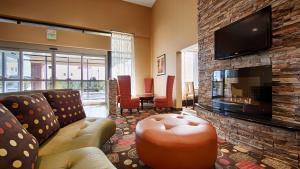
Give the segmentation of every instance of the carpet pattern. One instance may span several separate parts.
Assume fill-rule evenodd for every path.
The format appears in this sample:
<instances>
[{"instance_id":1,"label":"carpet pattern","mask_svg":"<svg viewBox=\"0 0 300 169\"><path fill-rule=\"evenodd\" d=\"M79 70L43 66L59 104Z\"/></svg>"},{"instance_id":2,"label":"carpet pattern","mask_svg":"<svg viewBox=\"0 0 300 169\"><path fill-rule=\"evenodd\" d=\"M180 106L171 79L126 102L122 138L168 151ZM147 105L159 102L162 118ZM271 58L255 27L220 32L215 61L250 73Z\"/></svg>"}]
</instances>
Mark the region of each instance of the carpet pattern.
<instances>
[{"instance_id":1,"label":"carpet pattern","mask_svg":"<svg viewBox=\"0 0 300 169\"><path fill-rule=\"evenodd\" d=\"M134 114L125 113L121 116L120 114L111 115L108 117L115 121L117 125L116 134L105 144L101 148L104 152L110 161L114 164L116 168L121 169L132 169L136 168L143 169L151 169L144 165L142 161L139 160L138 155L136 151L135 140L135 128L138 121L143 119L151 115L158 114L158 113L152 110L147 110L140 113L132 113ZM218 139L218 157L215 164L215 169L274 169L296 169L296 167L289 166L282 162L278 160L263 156L253 152L244 147L236 145L233 145L221 139Z\"/></svg>"}]
</instances>

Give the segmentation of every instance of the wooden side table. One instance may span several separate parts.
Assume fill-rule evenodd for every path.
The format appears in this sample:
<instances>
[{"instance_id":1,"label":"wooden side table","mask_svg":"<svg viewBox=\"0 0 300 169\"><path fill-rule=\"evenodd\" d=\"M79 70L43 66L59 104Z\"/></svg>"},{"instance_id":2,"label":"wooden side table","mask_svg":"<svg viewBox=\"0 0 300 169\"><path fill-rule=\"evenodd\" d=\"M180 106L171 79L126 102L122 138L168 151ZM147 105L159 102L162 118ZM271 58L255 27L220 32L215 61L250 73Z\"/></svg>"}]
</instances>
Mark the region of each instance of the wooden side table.
<instances>
[{"instance_id":1,"label":"wooden side table","mask_svg":"<svg viewBox=\"0 0 300 169\"><path fill-rule=\"evenodd\" d=\"M139 97L141 104L141 108L143 111L144 105L143 107L144 101L152 101L154 97L154 95L152 94L142 94L144 95L140 95L136 96Z\"/></svg>"}]
</instances>

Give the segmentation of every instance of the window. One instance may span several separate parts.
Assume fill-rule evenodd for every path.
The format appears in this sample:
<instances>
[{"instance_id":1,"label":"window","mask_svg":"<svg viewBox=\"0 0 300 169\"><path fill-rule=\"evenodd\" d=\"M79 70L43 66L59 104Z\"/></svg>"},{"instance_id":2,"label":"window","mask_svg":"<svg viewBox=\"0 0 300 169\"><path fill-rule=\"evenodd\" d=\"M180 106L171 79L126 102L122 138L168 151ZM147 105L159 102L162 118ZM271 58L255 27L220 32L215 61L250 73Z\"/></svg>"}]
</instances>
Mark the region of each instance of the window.
<instances>
[{"instance_id":1,"label":"window","mask_svg":"<svg viewBox=\"0 0 300 169\"><path fill-rule=\"evenodd\" d=\"M17 51L4 50L0 50L0 56L1 62L0 60L1 65L0 67L1 69L0 74L1 72L0 85L0 92L12 92L19 91L20 89L20 82L19 84L20 78L20 70L19 72L20 64L20 59L19 52Z\"/></svg>"},{"instance_id":2,"label":"window","mask_svg":"<svg viewBox=\"0 0 300 169\"><path fill-rule=\"evenodd\" d=\"M19 52L11 51L3 51L4 55L4 57L5 77L7 79L19 79L19 58L20 60Z\"/></svg>"},{"instance_id":3,"label":"window","mask_svg":"<svg viewBox=\"0 0 300 169\"><path fill-rule=\"evenodd\" d=\"M98 57L92 56L83 56L83 98L84 100L103 99L105 98L104 93L105 95L105 58Z\"/></svg>"},{"instance_id":4,"label":"window","mask_svg":"<svg viewBox=\"0 0 300 169\"><path fill-rule=\"evenodd\" d=\"M69 88L81 90L81 73L82 75L81 68L81 56L79 55L58 54L57 54L56 55L56 83L55 87L58 89L65 89Z\"/></svg>"},{"instance_id":5,"label":"window","mask_svg":"<svg viewBox=\"0 0 300 169\"><path fill-rule=\"evenodd\" d=\"M53 67L52 62L52 56L46 58L47 62L46 70L47 68L46 72L47 70L47 78L48 80L52 80L53 76L52 78L52 72L53 70L52 65Z\"/></svg>"},{"instance_id":6,"label":"window","mask_svg":"<svg viewBox=\"0 0 300 169\"><path fill-rule=\"evenodd\" d=\"M65 55L57 54L56 57L56 80L68 80L68 61L69 59L67 55Z\"/></svg>"},{"instance_id":7,"label":"window","mask_svg":"<svg viewBox=\"0 0 300 169\"><path fill-rule=\"evenodd\" d=\"M94 57L84 56L83 59L83 80L105 80L105 59L103 58L98 57Z\"/></svg>"},{"instance_id":8,"label":"window","mask_svg":"<svg viewBox=\"0 0 300 169\"><path fill-rule=\"evenodd\" d=\"M52 70L47 67L52 64L52 62L51 53L47 53L29 52L24 51L23 54L23 82L22 86L23 90L37 90L48 89L52 88L51 80L51 76L47 76L52 74Z\"/></svg>"},{"instance_id":9,"label":"window","mask_svg":"<svg viewBox=\"0 0 300 169\"><path fill-rule=\"evenodd\" d=\"M90 56L66 54L46 52L12 51L13 50L0 50L0 93L7 92L12 92L30 90L39 90L56 88L57 89L74 89L82 91L82 97L84 102L90 101L94 103L105 101L105 95L106 63L105 56ZM53 74L55 71L55 77Z\"/></svg>"},{"instance_id":10,"label":"window","mask_svg":"<svg viewBox=\"0 0 300 169\"><path fill-rule=\"evenodd\" d=\"M1 51L0 56L0 77L1 81L3 77L2 72L3 74L3 55Z\"/></svg>"},{"instance_id":11,"label":"window","mask_svg":"<svg viewBox=\"0 0 300 169\"><path fill-rule=\"evenodd\" d=\"M46 86L46 82L44 81L23 81L23 89L24 91L33 90L42 90L47 88ZM51 87L51 84L47 84L48 86L50 85Z\"/></svg>"},{"instance_id":12,"label":"window","mask_svg":"<svg viewBox=\"0 0 300 169\"><path fill-rule=\"evenodd\" d=\"M119 75L129 75L131 76L132 86L132 91L134 91L135 85L134 80L135 82L134 65L134 45L133 41L134 39L133 35L129 34L119 33L113 33L112 36L112 77L115 78Z\"/></svg>"},{"instance_id":13,"label":"window","mask_svg":"<svg viewBox=\"0 0 300 169\"><path fill-rule=\"evenodd\" d=\"M0 51L0 93L4 92L3 91L3 62L4 56L3 58L3 53L4 52Z\"/></svg>"},{"instance_id":14,"label":"window","mask_svg":"<svg viewBox=\"0 0 300 169\"><path fill-rule=\"evenodd\" d=\"M79 55L74 55L60 54L56 54L56 79L59 80L81 80L81 56Z\"/></svg>"},{"instance_id":15,"label":"window","mask_svg":"<svg viewBox=\"0 0 300 169\"><path fill-rule=\"evenodd\" d=\"M132 63L133 59L133 36L128 34L117 33L113 33L112 36L112 75L113 77L117 77L119 75L132 75L133 70L132 72L133 67Z\"/></svg>"},{"instance_id":16,"label":"window","mask_svg":"<svg viewBox=\"0 0 300 169\"><path fill-rule=\"evenodd\" d=\"M81 56L73 56L69 57L69 79L72 80L81 80Z\"/></svg>"},{"instance_id":17,"label":"window","mask_svg":"<svg viewBox=\"0 0 300 169\"><path fill-rule=\"evenodd\" d=\"M4 87L5 91L3 92L15 92L19 91L19 81L4 81L4 85L5 83Z\"/></svg>"}]
</instances>

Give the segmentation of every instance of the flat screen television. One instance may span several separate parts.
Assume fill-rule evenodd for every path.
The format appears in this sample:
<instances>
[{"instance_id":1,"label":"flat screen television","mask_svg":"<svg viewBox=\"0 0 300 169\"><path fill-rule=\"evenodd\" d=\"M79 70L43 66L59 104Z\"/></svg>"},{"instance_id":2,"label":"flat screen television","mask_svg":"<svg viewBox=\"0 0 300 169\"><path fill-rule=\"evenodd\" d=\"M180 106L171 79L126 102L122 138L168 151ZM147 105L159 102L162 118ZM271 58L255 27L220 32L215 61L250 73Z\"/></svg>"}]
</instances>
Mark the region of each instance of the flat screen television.
<instances>
[{"instance_id":1,"label":"flat screen television","mask_svg":"<svg viewBox=\"0 0 300 169\"><path fill-rule=\"evenodd\" d=\"M267 6L259 11L248 16L240 20L222 28L216 31L215 32L215 59L218 60L239 56L250 54L263 50L270 48L272 45L272 11L271 6Z\"/></svg>"}]
</instances>

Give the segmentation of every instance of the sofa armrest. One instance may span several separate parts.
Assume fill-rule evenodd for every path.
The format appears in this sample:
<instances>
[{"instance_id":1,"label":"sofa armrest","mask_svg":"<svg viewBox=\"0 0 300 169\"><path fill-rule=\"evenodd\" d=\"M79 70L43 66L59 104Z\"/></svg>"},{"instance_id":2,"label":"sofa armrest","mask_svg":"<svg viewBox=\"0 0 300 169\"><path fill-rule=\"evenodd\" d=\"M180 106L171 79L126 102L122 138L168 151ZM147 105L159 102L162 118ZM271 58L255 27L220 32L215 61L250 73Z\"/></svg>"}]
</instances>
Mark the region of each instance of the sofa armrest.
<instances>
[{"instance_id":1,"label":"sofa armrest","mask_svg":"<svg viewBox=\"0 0 300 169\"><path fill-rule=\"evenodd\" d=\"M116 169L101 150L95 147L86 147L84 148L83 148L67 151L60 153L43 156L42 156L38 158L37 169Z\"/></svg>"}]
</instances>

